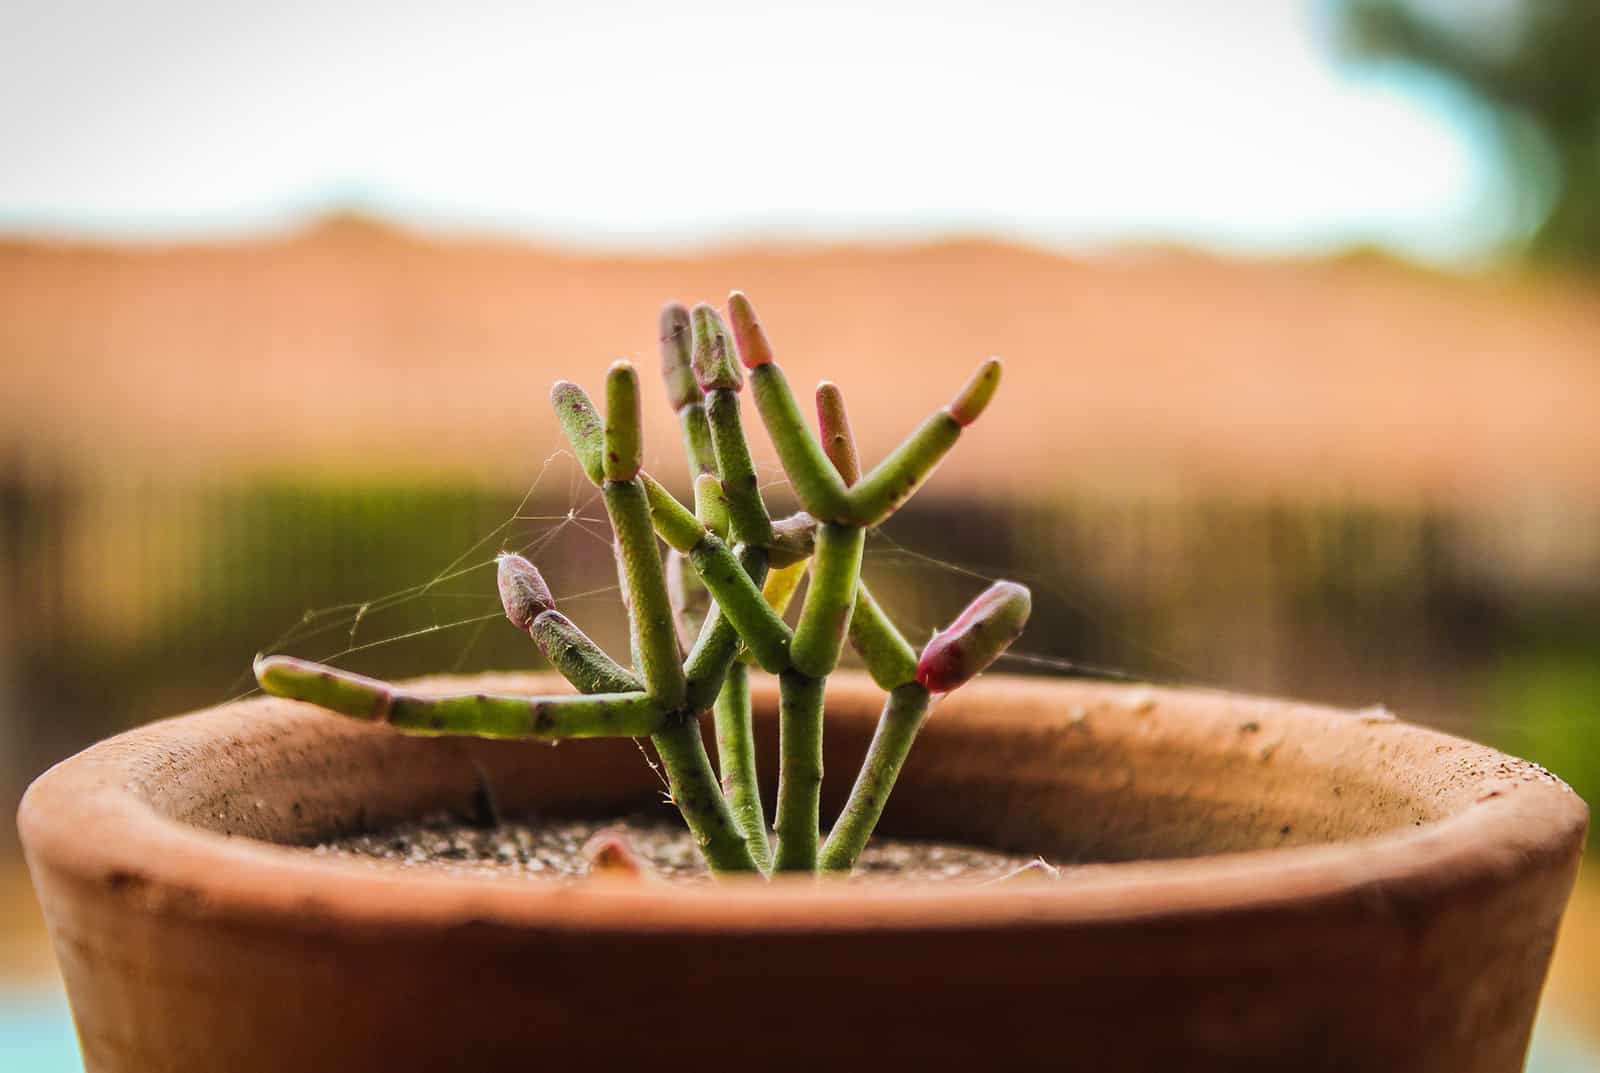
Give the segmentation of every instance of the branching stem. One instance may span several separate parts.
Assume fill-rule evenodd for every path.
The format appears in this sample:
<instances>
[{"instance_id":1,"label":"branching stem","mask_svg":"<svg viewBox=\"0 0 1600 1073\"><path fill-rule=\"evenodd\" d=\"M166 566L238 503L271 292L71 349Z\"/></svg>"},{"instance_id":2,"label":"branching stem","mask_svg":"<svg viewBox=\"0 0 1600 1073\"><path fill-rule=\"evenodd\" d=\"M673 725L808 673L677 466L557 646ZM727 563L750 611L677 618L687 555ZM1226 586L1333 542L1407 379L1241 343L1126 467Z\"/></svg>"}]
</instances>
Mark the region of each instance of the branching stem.
<instances>
[{"instance_id":1,"label":"branching stem","mask_svg":"<svg viewBox=\"0 0 1600 1073\"><path fill-rule=\"evenodd\" d=\"M751 854L764 872L772 868L772 855L759 788L748 671L743 664L735 663L729 668L714 710L722 788L738 826L744 834Z\"/></svg>"},{"instance_id":2,"label":"branching stem","mask_svg":"<svg viewBox=\"0 0 1600 1073\"><path fill-rule=\"evenodd\" d=\"M820 789L823 780L822 725L825 679L813 678L795 669L780 674L780 772L775 819L778 844L774 864L776 871L815 871L818 851Z\"/></svg>"},{"instance_id":3,"label":"branching stem","mask_svg":"<svg viewBox=\"0 0 1600 1073\"><path fill-rule=\"evenodd\" d=\"M928 689L913 681L890 692L865 759L846 804L821 851L818 864L822 871L849 871L870 839L911 747L927 715L930 699Z\"/></svg>"},{"instance_id":4,"label":"branching stem","mask_svg":"<svg viewBox=\"0 0 1600 1073\"><path fill-rule=\"evenodd\" d=\"M432 697L415 694L380 681L319 664L275 655L256 661L255 672L261 687L271 695L307 702L356 719L386 723L405 733L436 736L461 735L495 738L554 740L591 737L639 737L654 734L664 726L667 713L656 699L643 692L606 693L590 695L508 696L483 693L458 694Z\"/></svg>"}]
</instances>

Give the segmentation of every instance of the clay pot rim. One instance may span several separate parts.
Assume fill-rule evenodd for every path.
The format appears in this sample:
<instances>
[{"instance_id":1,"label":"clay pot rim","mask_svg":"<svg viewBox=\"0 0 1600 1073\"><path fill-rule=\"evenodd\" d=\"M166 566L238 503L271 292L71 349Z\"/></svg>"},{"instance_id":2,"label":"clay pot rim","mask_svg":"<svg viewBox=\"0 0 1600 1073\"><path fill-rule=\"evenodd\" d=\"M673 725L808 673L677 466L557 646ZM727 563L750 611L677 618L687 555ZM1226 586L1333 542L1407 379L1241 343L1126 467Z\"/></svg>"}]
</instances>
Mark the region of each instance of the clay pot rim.
<instances>
[{"instance_id":1,"label":"clay pot rim","mask_svg":"<svg viewBox=\"0 0 1600 1073\"><path fill-rule=\"evenodd\" d=\"M239 715L284 724L327 717L309 708L268 699L246 700L145 725L103 742L49 769L26 792L17 816L27 855L74 881L118 887L156 911L215 916L291 930L325 931L334 920L341 929L382 931L481 926L575 931L763 933L1015 928L1304 910L1353 899L1409 901L1446 890L1507 881L1533 856L1559 855L1583 836L1589 809L1564 783L1538 766L1443 733L1399 722L1370 726L1343 710L1207 690L1097 685L1102 692L1150 695L1172 705L1196 695L1275 707L1293 718L1336 719L1352 734L1399 733L1481 759L1484 773L1470 778L1476 799L1437 820L1347 842L1092 866L1070 882L974 888L821 884L804 879L738 882L691 888L594 883L571 886L382 871L253 839L226 836L163 816L129 785L137 765L190 739L197 729L221 735L237 734ZM995 703L1011 691L1053 690L1066 681L991 675L968 687L966 700ZM829 691L876 691L864 675L840 674Z\"/></svg>"}]
</instances>

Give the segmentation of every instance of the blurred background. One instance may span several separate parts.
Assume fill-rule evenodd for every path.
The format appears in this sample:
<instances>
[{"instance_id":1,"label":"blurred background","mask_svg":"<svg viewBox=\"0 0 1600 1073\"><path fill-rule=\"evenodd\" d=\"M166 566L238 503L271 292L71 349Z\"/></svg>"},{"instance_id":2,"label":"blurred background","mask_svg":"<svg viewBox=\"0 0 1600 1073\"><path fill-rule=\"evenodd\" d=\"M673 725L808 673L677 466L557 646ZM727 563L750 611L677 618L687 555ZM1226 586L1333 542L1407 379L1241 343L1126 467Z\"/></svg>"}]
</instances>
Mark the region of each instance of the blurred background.
<instances>
[{"instance_id":1,"label":"blurred background","mask_svg":"<svg viewBox=\"0 0 1600 1073\"><path fill-rule=\"evenodd\" d=\"M1600 9L1587 0L1344 0L1240 3L755 5L231 3L10 1L0 12L0 774L7 810L39 771L104 735L242 693L253 653L277 649L391 676L531 663L528 641L500 620L489 561L501 547L531 549L584 624L611 646L624 638L602 513L583 491L544 401L557 375L595 387L615 356L654 366L658 305L750 292L794 381L839 380L868 458L886 450L991 352L1008 360L1007 389L926 490L870 544L867 571L893 613L920 636L1000 573L1035 586L1035 620L1009 669L1199 684L1390 709L1538 760L1600 801ZM0 825L0 1067L77 1070L76 1046L11 825ZM1600 878L1580 881L1529 1067L1542 1073L1593 1068L1600 1054ZM651 468L686 484L670 412L646 376Z\"/></svg>"}]
</instances>

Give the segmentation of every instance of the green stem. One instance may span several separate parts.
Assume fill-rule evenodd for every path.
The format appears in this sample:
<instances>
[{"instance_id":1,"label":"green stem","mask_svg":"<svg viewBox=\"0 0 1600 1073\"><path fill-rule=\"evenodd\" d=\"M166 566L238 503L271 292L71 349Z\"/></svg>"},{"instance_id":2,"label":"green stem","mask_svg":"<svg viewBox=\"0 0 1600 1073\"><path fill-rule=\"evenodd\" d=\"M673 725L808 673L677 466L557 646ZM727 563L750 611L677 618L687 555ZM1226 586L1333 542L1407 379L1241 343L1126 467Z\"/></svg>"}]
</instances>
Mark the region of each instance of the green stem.
<instances>
[{"instance_id":1,"label":"green stem","mask_svg":"<svg viewBox=\"0 0 1600 1073\"><path fill-rule=\"evenodd\" d=\"M742 385L742 373L735 357L733 343L720 316L712 305L700 303L691 312L692 338L691 366L695 380L702 391L707 392L717 389L739 390Z\"/></svg>"},{"instance_id":2,"label":"green stem","mask_svg":"<svg viewBox=\"0 0 1600 1073\"><path fill-rule=\"evenodd\" d=\"M699 723L692 713L684 712L667 718L667 723L652 736L652 742L666 769L671 796L694 836L708 864L714 872L750 872L759 870L746 838L719 787L704 744Z\"/></svg>"},{"instance_id":3,"label":"green stem","mask_svg":"<svg viewBox=\"0 0 1600 1073\"><path fill-rule=\"evenodd\" d=\"M868 528L877 526L898 508L927 478L958 439L963 428L977 420L991 402L1000 382L1002 366L998 359L990 358L979 367L948 406L930 417L874 469L849 490L848 520Z\"/></svg>"},{"instance_id":4,"label":"green stem","mask_svg":"<svg viewBox=\"0 0 1600 1073\"><path fill-rule=\"evenodd\" d=\"M735 662L729 669L714 709L721 783L735 819L745 836L751 853L762 871L770 870L772 859L764 812L760 797L748 675L748 668Z\"/></svg>"},{"instance_id":5,"label":"green stem","mask_svg":"<svg viewBox=\"0 0 1600 1073\"><path fill-rule=\"evenodd\" d=\"M794 563L782 568L772 568L766 575L762 585L762 597L780 618L785 615L796 591L809 566L809 560ZM738 660L747 666L756 664L754 655L746 648L739 653Z\"/></svg>"},{"instance_id":6,"label":"green stem","mask_svg":"<svg viewBox=\"0 0 1600 1073\"><path fill-rule=\"evenodd\" d=\"M640 692L520 697L475 693L428 697L412 694L380 681L322 665L285 657L258 658L254 669L261 687L272 695L307 702L353 718L386 723L404 732L423 735L465 735L495 738L551 740L590 737L639 737L657 733L667 720L664 708L653 696Z\"/></svg>"},{"instance_id":7,"label":"green stem","mask_svg":"<svg viewBox=\"0 0 1600 1073\"><path fill-rule=\"evenodd\" d=\"M792 634L780 616L766 603L756 583L723 541L707 529L663 487L646 473L640 476L656 531L676 550L686 553L719 607L763 667L774 673L790 666L789 646Z\"/></svg>"},{"instance_id":8,"label":"green stem","mask_svg":"<svg viewBox=\"0 0 1600 1073\"><path fill-rule=\"evenodd\" d=\"M873 528L886 519L915 492L933 471L960 436L962 427L947 411L941 410L930 417L890 454L849 490L850 519L863 527Z\"/></svg>"},{"instance_id":9,"label":"green stem","mask_svg":"<svg viewBox=\"0 0 1600 1073\"><path fill-rule=\"evenodd\" d=\"M819 527L810 581L790 649L793 666L811 677L824 678L836 668L856 595L865 539L865 529L826 522Z\"/></svg>"},{"instance_id":10,"label":"green stem","mask_svg":"<svg viewBox=\"0 0 1600 1073\"><path fill-rule=\"evenodd\" d=\"M740 637L732 621L723 614L720 604L713 603L696 641L684 665L687 682L686 707L700 711L717 697L723 681L739 649ZM742 546L736 553L738 561L753 584L761 583L767 574L765 553L761 549Z\"/></svg>"},{"instance_id":11,"label":"green stem","mask_svg":"<svg viewBox=\"0 0 1600 1073\"><path fill-rule=\"evenodd\" d=\"M783 672L791 666L790 648L792 635L787 625L765 600L761 591L722 541L708 532L690 552L690 559L714 598L721 614L727 618L763 669L771 673Z\"/></svg>"},{"instance_id":12,"label":"green stem","mask_svg":"<svg viewBox=\"0 0 1600 1073\"><path fill-rule=\"evenodd\" d=\"M692 331L690 314L681 304L669 303L662 310L660 321L660 347L662 376L669 404L679 418L692 479L703 473L716 473L715 459L703 404L703 395L692 370Z\"/></svg>"},{"instance_id":13,"label":"green stem","mask_svg":"<svg viewBox=\"0 0 1600 1073\"><path fill-rule=\"evenodd\" d=\"M729 526L727 498L720 481L712 474L706 473L696 477L694 487L694 515L702 525L724 539L728 538Z\"/></svg>"},{"instance_id":14,"label":"green stem","mask_svg":"<svg viewBox=\"0 0 1600 1073\"><path fill-rule=\"evenodd\" d=\"M722 388L709 391L706 396L706 408L718 467L727 499L731 536L734 542L766 547L772 540L772 524L761 494L741 422L739 396L736 390Z\"/></svg>"},{"instance_id":15,"label":"green stem","mask_svg":"<svg viewBox=\"0 0 1600 1073\"><path fill-rule=\"evenodd\" d=\"M678 412L691 478L704 474L717 475L717 466L705 405L700 402L695 402L681 408Z\"/></svg>"},{"instance_id":16,"label":"green stem","mask_svg":"<svg viewBox=\"0 0 1600 1073\"><path fill-rule=\"evenodd\" d=\"M592 402L582 388L569 381L558 381L552 386L551 401L559 423L585 473L594 484L599 485L605 480L603 422Z\"/></svg>"},{"instance_id":17,"label":"green stem","mask_svg":"<svg viewBox=\"0 0 1600 1073\"><path fill-rule=\"evenodd\" d=\"M821 520L844 521L849 515L845 484L821 446L806 424L781 369L774 362L757 366L750 373L752 391L758 410L796 495L807 512Z\"/></svg>"},{"instance_id":18,"label":"green stem","mask_svg":"<svg viewBox=\"0 0 1600 1073\"><path fill-rule=\"evenodd\" d=\"M888 617L863 580L858 583L855 605L849 624L849 638L853 647L863 660L870 676L879 687L889 691L914 680L918 661L916 652Z\"/></svg>"},{"instance_id":19,"label":"green stem","mask_svg":"<svg viewBox=\"0 0 1600 1073\"><path fill-rule=\"evenodd\" d=\"M566 616L559 611L549 610L538 615L530 626L530 632L541 651L566 680L583 694L642 691L644 687L636 675L619 665Z\"/></svg>"},{"instance_id":20,"label":"green stem","mask_svg":"<svg viewBox=\"0 0 1600 1073\"><path fill-rule=\"evenodd\" d=\"M823 775L822 736L825 679L814 678L794 669L780 675L780 774L775 815L778 844L774 866L777 871L815 871L817 862L821 787Z\"/></svg>"},{"instance_id":21,"label":"green stem","mask_svg":"<svg viewBox=\"0 0 1600 1073\"><path fill-rule=\"evenodd\" d=\"M606 382L606 415L603 429L604 467L606 478L611 481L630 481L637 475L642 462L642 422L637 373L628 361L616 361L609 369Z\"/></svg>"},{"instance_id":22,"label":"green stem","mask_svg":"<svg viewBox=\"0 0 1600 1073\"><path fill-rule=\"evenodd\" d=\"M712 603L710 594L684 554L669 548L664 564L670 601L680 649L687 651L701 630Z\"/></svg>"},{"instance_id":23,"label":"green stem","mask_svg":"<svg viewBox=\"0 0 1600 1073\"><path fill-rule=\"evenodd\" d=\"M909 751L927 715L930 699L929 691L915 681L895 689L889 694L863 764L845 806L822 848L818 864L822 871L849 871L872 836Z\"/></svg>"},{"instance_id":24,"label":"green stem","mask_svg":"<svg viewBox=\"0 0 1600 1073\"><path fill-rule=\"evenodd\" d=\"M671 548L687 554L706 536L709 528L648 473L642 473L639 481L645 493L654 529Z\"/></svg>"},{"instance_id":25,"label":"green stem","mask_svg":"<svg viewBox=\"0 0 1600 1073\"><path fill-rule=\"evenodd\" d=\"M637 479L625 481L606 481L602 491L615 536L630 607L631 636L634 653L648 691L670 712L682 707L685 697L685 681L671 607L658 545L645 492Z\"/></svg>"}]
</instances>

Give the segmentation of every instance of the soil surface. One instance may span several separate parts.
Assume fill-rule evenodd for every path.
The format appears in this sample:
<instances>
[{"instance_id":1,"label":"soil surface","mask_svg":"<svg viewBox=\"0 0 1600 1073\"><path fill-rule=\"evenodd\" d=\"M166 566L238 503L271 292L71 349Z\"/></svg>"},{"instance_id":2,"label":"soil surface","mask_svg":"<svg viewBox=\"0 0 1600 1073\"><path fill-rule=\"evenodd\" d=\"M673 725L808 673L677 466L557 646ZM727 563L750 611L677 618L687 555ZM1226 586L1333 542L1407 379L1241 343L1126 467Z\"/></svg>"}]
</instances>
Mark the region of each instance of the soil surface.
<instances>
[{"instance_id":1,"label":"soil surface","mask_svg":"<svg viewBox=\"0 0 1600 1073\"><path fill-rule=\"evenodd\" d=\"M310 853L363 860L380 867L475 877L507 877L546 882L582 879L589 869L581 849L590 837L601 830L619 830L656 875L677 882L697 882L710 878L688 831L645 814L618 820L573 819L504 821L492 827L474 826L442 813L376 832L348 836L307 848ZM1055 878L1055 871L1032 858L967 845L877 837L866 849L852 878L856 882L958 882L977 884L1010 877L1010 881Z\"/></svg>"}]
</instances>

